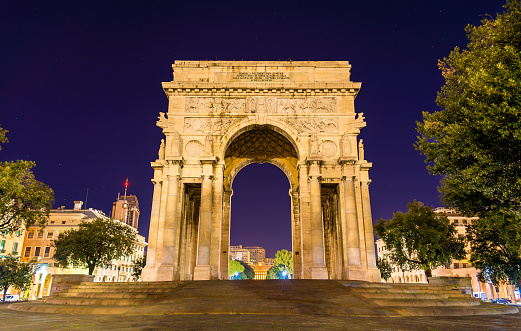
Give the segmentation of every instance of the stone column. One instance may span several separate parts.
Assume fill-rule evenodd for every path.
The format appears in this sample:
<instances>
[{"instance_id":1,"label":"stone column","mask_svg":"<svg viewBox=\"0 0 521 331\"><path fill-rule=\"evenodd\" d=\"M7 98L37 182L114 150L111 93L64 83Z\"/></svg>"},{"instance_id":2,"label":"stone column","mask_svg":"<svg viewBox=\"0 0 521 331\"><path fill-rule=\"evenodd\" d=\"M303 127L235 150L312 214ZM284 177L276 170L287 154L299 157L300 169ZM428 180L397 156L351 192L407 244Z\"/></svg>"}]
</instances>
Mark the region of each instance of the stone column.
<instances>
[{"instance_id":1,"label":"stone column","mask_svg":"<svg viewBox=\"0 0 521 331\"><path fill-rule=\"evenodd\" d=\"M220 263L221 267L221 272L220 279L224 280L228 280L228 269L230 238L230 227L231 205L231 198L233 194L233 190L224 190L223 197L223 217L221 235L221 259Z\"/></svg>"},{"instance_id":2,"label":"stone column","mask_svg":"<svg viewBox=\"0 0 521 331\"><path fill-rule=\"evenodd\" d=\"M346 176L344 180L344 192L345 214L347 229L346 238L347 236L347 244L348 266L361 266L359 233L357 216L354 183L353 176Z\"/></svg>"},{"instance_id":3,"label":"stone column","mask_svg":"<svg viewBox=\"0 0 521 331\"><path fill-rule=\"evenodd\" d=\"M213 183L212 182L212 175L205 174L203 176L203 180L201 188L201 196L200 217L197 259L196 266L194 272L194 280L208 280L211 278L210 261L211 231L213 191L212 190Z\"/></svg>"},{"instance_id":4,"label":"stone column","mask_svg":"<svg viewBox=\"0 0 521 331\"><path fill-rule=\"evenodd\" d=\"M177 212L179 179L179 175L168 175L168 188L166 213L166 217L164 225L164 230L162 258L161 264L157 271L157 281L173 281L177 270L176 266L174 265L176 245Z\"/></svg>"},{"instance_id":5,"label":"stone column","mask_svg":"<svg viewBox=\"0 0 521 331\"><path fill-rule=\"evenodd\" d=\"M367 263L368 268L376 268L376 261L374 240L372 219L368 186L369 186L369 181L362 181L361 183L362 203L364 227L366 247Z\"/></svg>"},{"instance_id":6,"label":"stone column","mask_svg":"<svg viewBox=\"0 0 521 331\"><path fill-rule=\"evenodd\" d=\"M152 180L154 185L153 196L153 200L151 212L150 222L148 243L147 254L147 262L145 267L142 273L142 281L155 281L157 276L156 261L157 240L158 232L159 213L161 201L161 192L162 188L161 181L157 180Z\"/></svg>"},{"instance_id":7,"label":"stone column","mask_svg":"<svg viewBox=\"0 0 521 331\"><path fill-rule=\"evenodd\" d=\"M319 177L319 166L318 162L311 162L309 177L310 188L311 234L312 259L311 274L311 279L328 279L328 272L325 263L324 240L324 232L322 216L321 199L321 189Z\"/></svg>"}]
</instances>

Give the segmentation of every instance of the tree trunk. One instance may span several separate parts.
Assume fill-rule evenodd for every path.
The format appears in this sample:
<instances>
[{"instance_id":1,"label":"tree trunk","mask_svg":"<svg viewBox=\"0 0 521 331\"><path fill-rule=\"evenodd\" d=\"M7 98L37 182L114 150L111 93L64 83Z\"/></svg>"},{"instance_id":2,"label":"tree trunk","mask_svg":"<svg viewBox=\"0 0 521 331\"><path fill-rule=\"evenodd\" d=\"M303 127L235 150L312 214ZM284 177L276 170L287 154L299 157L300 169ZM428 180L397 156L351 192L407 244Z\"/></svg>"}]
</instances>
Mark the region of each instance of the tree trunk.
<instances>
[{"instance_id":1,"label":"tree trunk","mask_svg":"<svg viewBox=\"0 0 521 331\"><path fill-rule=\"evenodd\" d=\"M431 268L429 268L425 270L426 277L432 277L432 272Z\"/></svg>"},{"instance_id":2,"label":"tree trunk","mask_svg":"<svg viewBox=\"0 0 521 331\"><path fill-rule=\"evenodd\" d=\"M89 263L88 267L88 271L89 273L87 274L92 275L95 268L95 265L90 265Z\"/></svg>"},{"instance_id":3,"label":"tree trunk","mask_svg":"<svg viewBox=\"0 0 521 331\"><path fill-rule=\"evenodd\" d=\"M9 286L5 287L3 289L3 302L5 302L6 297L6 293L8 289Z\"/></svg>"}]
</instances>

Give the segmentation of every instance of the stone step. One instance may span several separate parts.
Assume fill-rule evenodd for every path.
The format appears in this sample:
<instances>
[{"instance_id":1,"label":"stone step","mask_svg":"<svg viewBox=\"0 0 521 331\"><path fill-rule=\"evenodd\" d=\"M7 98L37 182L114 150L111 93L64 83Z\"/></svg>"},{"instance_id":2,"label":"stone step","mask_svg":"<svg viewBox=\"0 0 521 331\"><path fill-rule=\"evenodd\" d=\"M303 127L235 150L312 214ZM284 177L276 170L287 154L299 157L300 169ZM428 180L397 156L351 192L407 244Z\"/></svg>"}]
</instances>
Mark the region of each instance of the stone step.
<instances>
[{"instance_id":1,"label":"stone step","mask_svg":"<svg viewBox=\"0 0 521 331\"><path fill-rule=\"evenodd\" d=\"M118 292L78 292L74 293L66 292L52 297L67 298L85 298L89 299L90 298L95 299L104 298L108 298L119 299L117 298L125 299L129 298L142 299L150 299L162 297L165 293L152 293Z\"/></svg>"},{"instance_id":2,"label":"stone step","mask_svg":"<svg viewBox=\"0 0 521 331\"><path fill-rule=\"evenodd\" d=\"M431 293L444 294L461 293L453 290L437 289L427 289L405 288L401 289L395 288L353 288L354 292L369 293Z\"/></svg>"},{"instance_id":3,"label":"stone step","mask_svg":"<svg viewBox=\"0 0 521 331\"><path fill-rule=\"evenodd\" d=\"M45 299L45 303L51 305L65 305L88 306L132 306L141 305L146 303L150 303L156 301L151 299L124 298L87 298L65 297L50 297Z\"/></svg>"},{"instance_id":4,"label":"stone step","mask_svg":"<svg viewBox=\"0 0 521 331\"><path fill-rule=\"evenodd\" d=\"M389 308L402 316L451 316L486 315L509 314L519 313L519 309L514 306L492 304L493 306L482 304L483 305L468 307L407 307Z\"/></svg>"},{"instance_id":5,"label":"stone step","mask_svg":"<svg viewBox=\"0 0 521 331\"><path fill-rule=\"evenodd\" d=\"M391 307L461 307L478 306L482 303L480 299L474 299L470 298L468 299L443 299L439 300L431 299L418 299L414 300L406 299L375 299L373 302L380 306Z\"/></svg>"},{"instance_id":6,"label":"stone step","mask_svg":"<svg viewBox=\"0 0 521 331\"><path fill-rule=\"evenodd\" d=\"M163 293L174 288L131 288L127 289L101 288L71 288L66 290L61 293L101 293L99 292L106 293L104 292L113 293L125 292L134 293Z\"/></svg>"},{"instance_id":7,"label":"stone step","mask_svg":"<svg viewBox=\"0 0 521 331\"><path fill-rule=\"evenodd\" d=\"M468 298L470 296L459 293L455 293L450 295L446 294L428 293L357 293L364 297L372 299L407 299L411 300L418 299L438 299L459 298Z\"/></svg>"}]
</instances>

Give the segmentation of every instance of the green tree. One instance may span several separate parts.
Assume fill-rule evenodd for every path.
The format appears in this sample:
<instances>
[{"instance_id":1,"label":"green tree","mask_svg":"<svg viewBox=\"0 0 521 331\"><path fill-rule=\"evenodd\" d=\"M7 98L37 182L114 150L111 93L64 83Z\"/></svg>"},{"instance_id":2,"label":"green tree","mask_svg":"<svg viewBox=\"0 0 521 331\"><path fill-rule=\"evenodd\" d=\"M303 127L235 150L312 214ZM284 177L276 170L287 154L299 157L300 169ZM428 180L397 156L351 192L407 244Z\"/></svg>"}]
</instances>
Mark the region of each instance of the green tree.
<instances>
[{"instance_id":1,"label":"green tree","mask_svg":"<svg viewBox=\"0 0 521 331\"><path fill-rule=\"evenodd\" d=\"M274 265L279 265L284 266L285 270L291 275L293 274L293 267L292 252L284 249L276 252L274 261Z\"/></svg>"},{"instance_id":2,"label":"green tree","mask_svg":"<svg viewBox=\"0 0 521 331\"><path fill-rule=\"evenodd\" d=\"M32 282L32 277L35 271L38 267L38 264L32 263L27 263L21 262L16 258L8 255L5 259L0 259L0 289L2 287L4 302L8 288L12 286L20 289L24 289L30 286Z\"/></svg>"},{"instance_id":3,"label":"green tree","mask_svg":"<svg viewBox=\"0 0 521 331\"><path fill-rule=\"evenodd\" d=\"M431 207L424 206L421 202L414 201L408 204L408 213L396 212L391 220L380 219L374 226L375 234L385 242L391 262L402 268L406 268L410 270L423 269L428 277L432 277L431 269L449 263L453 259L462 259L465 255L463 239L456 237L456 230L446 216L435 213Z\"/></svg>"},{"instance_id":4,"label":"green tree","mask_svg":"<svg viewBox=\"0 0 521 331\"><path fill-rule=\"evenodd\" d=\"M140 279L141 278L141 274L143 269L146 265L146 260L147 256L145 251L145 254L141 257L137 258L133 263L133 270L132 275L133 277L136 281Z\"/></svg>"},{"instance_id":5,"label":"green tree","mask_svg":"<svg viewBox=\"0 0 521 331\"><path fill-rule=\"evenodd\" d=\"M435 100L442 110L432 113L423 112L423 122L416 125L420 136L415 146L425 156L429 171L433 174L443 176L439 190L444 203L468 216L480 216L471 233L472 262L484 269L491 268L502 274L500 270L521 269L521 264L511 265L518 259L497 254L513 254L520 249L516 238L521 235L519 226L521 219L521 0L507 0L505 12L483 20L479 26L467 25L466 30L469 41L466 49L461 50L457 47L439 63L445 83ZM492 249L486 252L477 239L488 245L498 244L500 253ZM509 229L502 231L505 219L509 220Z\"/></svg>"},{"instance_id":6,"label":"green tree","mask_svg":"<svg viewBox=\"0 0 521 331\"><path fill-rule=\"evenodd\" d=\"M117 259L123 256L128 256L132 254L136 236L135 230L128 226L118 221L99 218L93 221L87 221L80 223L79 228L75 229L69 229L65 233L61 233L57 239L53 241L52 246L56 248L53 258L57 261L64 267L71 265L79 267L87 267L91 276L96 267L110 264L112 260Z\"/></svg>"},{"instance_id":7,"label":"green tree","mask_svg":"<svg viewBox=\"0 0 521 331\"><path fill-rule=\"evenodd\" d=\"M377 262L377 268L380 270L381 278L385 280L386 281L391 278L392 272L393 272L393 268L388 259L380 257L378 257Z\"/></svg>"},{"instance_id":8,"label":"green tree","mask_svg":"<svg viewBox=\"0 0 521 331\"><path fill-rule=\"evenodd\" d=\"M0 230L6 233L13 233L23 226L27 227L34 224L37 224L43 227L48 218L54 199L52 190L44 184L36 180L32 171L35 166L35 162L17 160L19 161L12 161L0 162ZM1 149L1 143L8 143L6 135L7 131L0 127L0 151Z\"/></svg>"},{"instance_id":9,"label":"green tree","mask_svg":"<svg viewBox=\"0 0 521 331\"><path fill-rule=\"evenodd\" d=\"M237 279L243 279L243 277L242 276L245 269L244 267L239 261L230 259L229 262L229 276L233 277L237 277Z\"/></svg>"},{"instance_id":10,"label":"green tree","mask_svg":"<svg viewBox=\"0 0 521 331\"><path fill-rule=\"evenodd\" d=\"M255 275L253 268L248 264L244 262L239 260L238 262L244 267L244 269L242 273L244 275L244 279L254 279Z\"/></svg>"},{"instance_id":11,"label":"green tree","mask_svg":"<svg viewBox=\"0 0 521 331\"><path fill-rule=\"evenodd\" d=\"M274 265L267 271L267 275L266 279L281 279L285 278L282 273L285 270L283 265Z\"/></svg>"},{"instance_id":12,"label":"green tree","mask_svg":"<svg viewBox=\"0 0 521 331\"><path fill-rule=\"evenodd\" d=\"M513 284L521 285L521 231L518 219L507 213L496 212L486 216L494 219L481 219L474 221L471 225L467 227L467 237L470 243L471 252L472 252L470 261L474 267L480 270L479 277L481 281L485 282L490 280L497 285L501 282L505 282Z\"/></svg>"}]
</instances>

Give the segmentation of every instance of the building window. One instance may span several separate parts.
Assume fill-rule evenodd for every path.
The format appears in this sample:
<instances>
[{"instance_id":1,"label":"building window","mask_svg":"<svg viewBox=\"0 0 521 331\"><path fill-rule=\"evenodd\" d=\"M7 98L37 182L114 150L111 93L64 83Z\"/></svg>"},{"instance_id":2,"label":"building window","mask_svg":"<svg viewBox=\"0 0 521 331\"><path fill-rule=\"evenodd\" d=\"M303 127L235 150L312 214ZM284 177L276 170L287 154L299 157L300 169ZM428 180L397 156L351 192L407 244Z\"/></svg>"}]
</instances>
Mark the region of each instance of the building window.
<instances>
[{"instance_id":1,"label":"building window","mask_svg":"<svg viewBox=\"0 0 521 331\"><path fill-rule=\"evenodd\" d=\"M46 247L45 248L44 253L44 257L49 257L50 253L50 247L48 246Z\"/></svg>"},{"instance_id":2,"label":"building window","mask_svg":"<svg viewBox=\"0 0 521 331\"><path fill-rule=\"evenodd\" d=\"M28 232L27 238L30 239L34 238L34 232Z\"/></svg>"},{"instance_id":3,"label":"building window","mask_svg":"<svg viewBox=\"0 0 521 331\"><path fill-rule=\"evenodd\" d=\"M12 251L13 255L16 255L18 252L17 253L18 243L16 242L15 241L13 245L13 249Z\"/></svg>"},{"instance_id":4,"label":"building window","mask_svg":"<svg viewBox=\"0 0 521 331\"><path fill-rule=\"evenodd\" d=\"M25 254L24 252L24 257L30 257L30 255L31 247L26 247Z\"/></svg>"},{"instance_id":5,"label":"building window","mask_svg":"<svg viewBox=\"0 0 521 331\"><path fill-rule=\"evenodd\" d=\"M5 240L2 240L0 246L0 251L4 252L5 244Z\"/></svg>"},{"instance_id":6,"label":"building window","mask_svg":"<svg viewBox=\"0 0 521 331\"><path fill-rule=\"evenodd\" d=\"M61 224L66 224L66 221L62 221Z\"/></svg>"},{"instance_id":7,"label":"building window","mask_svg":"<svg viewBox=\"0 0 521 331\"><path fill-rule=\"evenodd\" d=\"M454 263L454 269L458 269L460 267L459 264L460 263Z\"/></svg>"},{"instance_id":8,"label":"building window","mask_svg":"<svg viewBox=\"0 0 521 331\"><path fill-rule=\"evenodd\" d=\"M47 239L52 239L53 237L53 232L47 232Z\"/></svg>"},{"instance_id":9,"label":"building window","mask_svg":"<svg viewBox=\"0 0 521 331\"><path fill-rule=\"evenodd\" d=\"M37 238L40 239L42 239L44 234L42 233L44 232L38 232L37 234Z\"/></svg>"},{"instance_id":10,"label":"building window","mask_svg":"<svg viewBox=\"0 0 521 331\"><path fill-rule=\"evenodd\" d=\"M34 256L35 256L39 257L40 255L40 253L41 247L36 247L35 249Z\"/></svg>"},{"instance_id":11,"label":"building window","mask_svg":"<svg viewBox=\"0 0 521 331\"><path fill-rule=\"evenodd\" d=\"M50 221L50 224L54 224L56 222L54 221Z\"/></svg>"},{"instance_id":12,"label":"building window","mask_svg":"<svg viewBox=\"0 0 521 331\"><path fill-rule=\"evenodd\" d=\"M468 266L468 264L467 263L463 263L462 266L462 268L467 268Z\"/></svg>"},{"instance_id":13,"label":"building window","mask_svg":"<svg viewBox=\"0 0 521 331\"><path fill-rule=\"evenodd\" d=\"M463 222L464 225L467 225L467 220L464 219Z\"/></svg>"}]
</instances>

